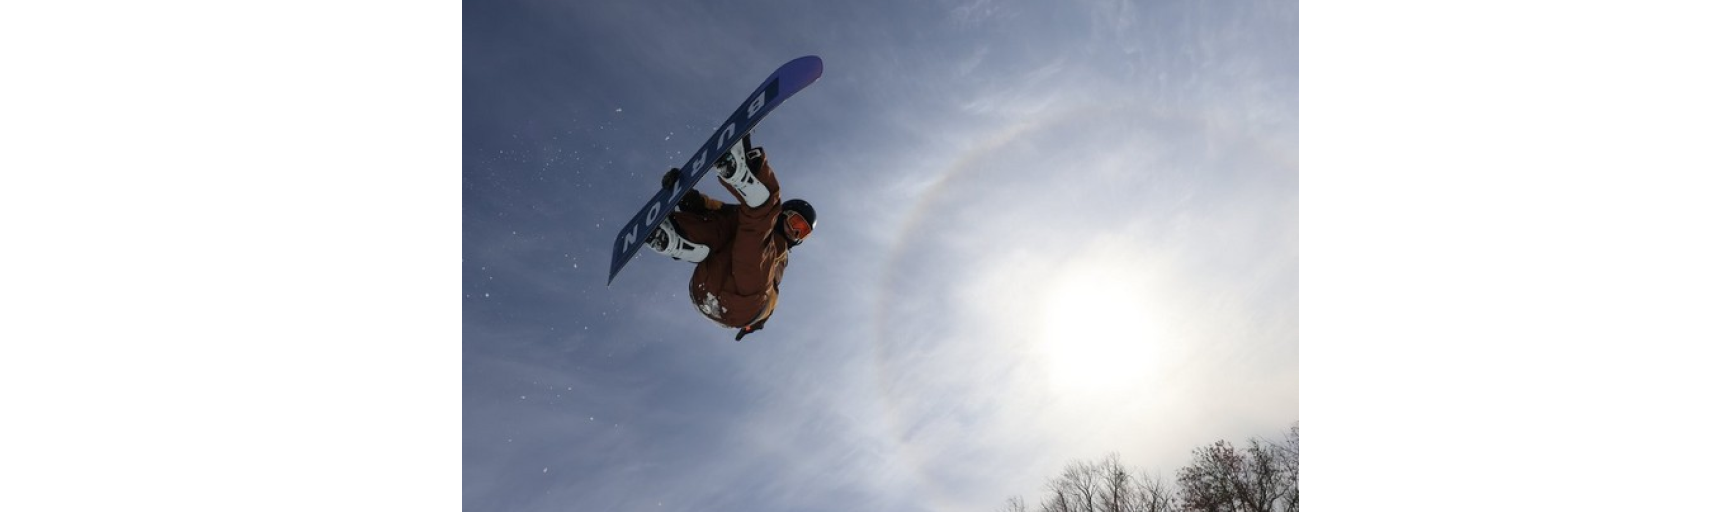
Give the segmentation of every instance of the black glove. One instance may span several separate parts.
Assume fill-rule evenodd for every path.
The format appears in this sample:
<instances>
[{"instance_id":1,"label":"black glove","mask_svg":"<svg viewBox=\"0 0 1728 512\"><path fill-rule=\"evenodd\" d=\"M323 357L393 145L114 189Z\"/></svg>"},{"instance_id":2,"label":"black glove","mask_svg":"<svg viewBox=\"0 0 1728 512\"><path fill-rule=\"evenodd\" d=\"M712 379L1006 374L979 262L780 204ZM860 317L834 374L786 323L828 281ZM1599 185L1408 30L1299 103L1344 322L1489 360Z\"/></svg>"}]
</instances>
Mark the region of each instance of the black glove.
<instances>
[{"instance_id":1,"label":"black glove","mask_svg":"<svg viewBox=\"0 0 1728 512\"><path fill-rule=\"evenodd\" d=\"M743 337L747 335L763 329L764 328L765 320L763 322L759 322L753 325L742 328L737 333L735 337L735 341L741 341Z\"/></svg>"},{"instance_id":2,"label":"black glove","mask_svg":"<svg viewBox=\"0 0 1728 512\"><path fill-rule=\"evenodd\" d=\"M670 188L675 184L678 179L681 169L677 168L671 168L663 177L661 183L663 189Z\"/></svg>"}]
</instances>

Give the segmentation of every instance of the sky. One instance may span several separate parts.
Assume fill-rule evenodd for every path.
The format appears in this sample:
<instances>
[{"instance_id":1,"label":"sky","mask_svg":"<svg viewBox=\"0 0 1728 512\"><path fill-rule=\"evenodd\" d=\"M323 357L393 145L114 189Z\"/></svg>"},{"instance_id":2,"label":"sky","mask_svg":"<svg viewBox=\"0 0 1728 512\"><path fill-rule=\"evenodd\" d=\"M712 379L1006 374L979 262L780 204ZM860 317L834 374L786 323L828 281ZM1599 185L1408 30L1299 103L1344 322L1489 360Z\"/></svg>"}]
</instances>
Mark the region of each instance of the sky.
<instances>
[{"instance_id":1,"label":"sky","mask_svg":"<svg viewBox=\"0 0 1728 512\"><path fill-rule=\"evenodd\" d=\"M1299 420L1297 290L1297 4L1293 1L1163 2L736 2L467 2L463 12L462 488L464 510L974 510L995 508L1016 494L1033 500L1065 463L1119 453L1125 463L1172 478L1194 448L1216 441L1278 436ZM692 266L643 251L606 286L610 240L655 190L663 170L681 164L771 70L803 54L823 58L824 76L775 110L753 133L774 164L786 197L810 200L820 214L816 234L793 252L776 314L766 329L740 342L699 315L685 296ZM723 195L711 179L699 189Z\"/></svg>"}]
</instances>

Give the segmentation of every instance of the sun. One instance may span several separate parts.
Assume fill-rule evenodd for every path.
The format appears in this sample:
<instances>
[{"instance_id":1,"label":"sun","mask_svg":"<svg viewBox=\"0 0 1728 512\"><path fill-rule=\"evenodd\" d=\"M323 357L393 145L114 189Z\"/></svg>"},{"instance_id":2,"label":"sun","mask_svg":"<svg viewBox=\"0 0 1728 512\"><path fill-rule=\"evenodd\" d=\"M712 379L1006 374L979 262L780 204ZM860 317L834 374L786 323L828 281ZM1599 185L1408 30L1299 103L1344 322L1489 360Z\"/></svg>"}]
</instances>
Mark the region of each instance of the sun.
<instances>
[{"instance_id":1,"label":"sun","mask_svg":"<svg viewBox=\"0 0 1728 512\"><path fill-rule=\"evenodd\" d=\"M1163 312L1142 267L1094 259L1072 263L1055 277L1045 295L1040 317L1038 344L1053 390L1062 393L1081 393L1091 396L1106 396L1134 390L1138 383L1146 382L1159 365L1156 359L1164 328Z\"/></svg>"}]
</instances>

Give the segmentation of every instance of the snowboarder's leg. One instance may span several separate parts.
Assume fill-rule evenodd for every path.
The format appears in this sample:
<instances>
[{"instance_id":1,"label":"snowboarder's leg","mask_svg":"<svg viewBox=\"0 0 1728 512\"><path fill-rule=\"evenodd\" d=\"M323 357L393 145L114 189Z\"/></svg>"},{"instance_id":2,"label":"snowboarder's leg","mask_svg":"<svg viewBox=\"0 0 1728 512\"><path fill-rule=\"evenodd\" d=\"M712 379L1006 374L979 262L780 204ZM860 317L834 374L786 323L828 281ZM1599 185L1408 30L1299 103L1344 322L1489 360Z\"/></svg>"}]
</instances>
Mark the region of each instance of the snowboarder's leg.
<instances>
[{"instance_id":1,"label":"snowboarder's leg","mask_svg":"<svg viewBox=\"0 0 1728 512\"><path fill-rule=\"evenodd\" d=\"M681 235L672 218L668 216L649 237L646 244L651 250L680 261L697 262L704 261L711 249L706 245L694 242Z\"/></svg>"},{"instance_id":2,"label":"snowboarder's leg","mask_svg":"<svg viewBox=\"0 0 1728 512\"><path fill-rule=\"evenodd\" d=\"M761 148L751 148L747 154L743 143L732 147L720 160L715 167L720 179L739 195L745 205L751 208L761 207L770 197L771 191L767 185L762 182L754 171L760 167L763 156Z\"/></svg>"}]
</instances>

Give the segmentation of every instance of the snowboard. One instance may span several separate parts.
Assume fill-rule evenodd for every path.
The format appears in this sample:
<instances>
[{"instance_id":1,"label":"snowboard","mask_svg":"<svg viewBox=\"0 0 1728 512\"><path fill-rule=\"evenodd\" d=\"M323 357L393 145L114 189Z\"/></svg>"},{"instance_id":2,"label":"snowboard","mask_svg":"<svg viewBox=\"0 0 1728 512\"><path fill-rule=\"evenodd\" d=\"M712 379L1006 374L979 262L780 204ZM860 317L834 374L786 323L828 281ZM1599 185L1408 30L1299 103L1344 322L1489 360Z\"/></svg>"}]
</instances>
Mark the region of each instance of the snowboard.
<instances>
[{"instance_id":1,"label":"snowboard","mask_svg":"<svg viewBox=\"0 0 1728 512\"><path fill-rule=\"evenodd\" d=\"M676 183L672 187L660 189L631 219L620 231L614 241L607 284L611 284L620 271L635 255L660 223L670 214L679 198L703 178L721 157L737 147L769 112L796 93L811 84L821 76L823 68L821 59L813 55L798 58L785 63L767 77L721 125L680 169Z\"/></svg>"}]
</instances>

